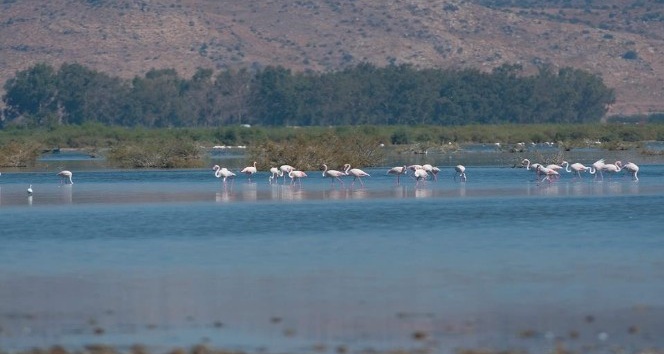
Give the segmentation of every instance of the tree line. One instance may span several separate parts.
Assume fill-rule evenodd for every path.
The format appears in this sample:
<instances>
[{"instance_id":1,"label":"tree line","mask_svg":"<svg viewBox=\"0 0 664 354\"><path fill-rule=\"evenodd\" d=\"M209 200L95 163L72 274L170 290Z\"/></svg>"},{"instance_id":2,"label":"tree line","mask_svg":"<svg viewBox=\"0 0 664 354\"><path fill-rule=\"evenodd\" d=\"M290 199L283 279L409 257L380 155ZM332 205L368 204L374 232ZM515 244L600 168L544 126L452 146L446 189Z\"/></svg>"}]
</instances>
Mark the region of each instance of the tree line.
<instances>
[{"instance_id":1,"label":"tree line","mask_svg":"<svg viewBox=\"0 0 664 354\"><path fill-rule=\"evenodd\" d=\"M143 76L126 79L111 76L75 63L66 63L57 68L41 63L17 73L5 83L1 126L14 125L36 127L98 123L110 126L145 127L220 127L242 124L273 126L409 125L439 125L443 126L477 124L590 123L599 121L615 98L614 90L605 86L601 77L579 69L543 67L534 75L524 75L519 65L503 65L488 73L473 69L418 69L408 65L377 67L371 64L363 64L333 72L294 72L283 67L231 70L214 73L212 69L199 68L190 79L183 78L173 69L152 69Z\"/></svg>"}]
</instances>

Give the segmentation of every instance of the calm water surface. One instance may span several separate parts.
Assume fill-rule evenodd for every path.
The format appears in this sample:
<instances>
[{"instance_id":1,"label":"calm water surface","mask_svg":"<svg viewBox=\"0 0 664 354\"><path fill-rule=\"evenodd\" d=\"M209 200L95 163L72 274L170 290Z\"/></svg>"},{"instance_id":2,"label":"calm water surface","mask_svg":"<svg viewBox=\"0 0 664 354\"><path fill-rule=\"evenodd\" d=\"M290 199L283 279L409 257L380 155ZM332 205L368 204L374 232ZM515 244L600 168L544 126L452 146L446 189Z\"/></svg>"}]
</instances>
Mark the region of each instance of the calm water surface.
<instances>
[{"instance_id":1,"label":"calm water surface","mask_svg":"<svg viewBox=\"0 0 664 354\"><path fill-rule=\"evenodd\" d=\"M560 346L598 353L664 346L664 217L664 164L642 165L638 183L620 175L594 182L589 174L579 181L566 174L554 183L537 183L532 173L523 169L488 166L469 166L467 183L454 182L451 168L443 168L438 180L418 185L408 176L399 183L382 168L369 169L364 188L347 177L343 186L322 177L320 171L309 171L301 187L268 183L268 173L260 172L251 183L242 175L224 187L209 169L132 171L92 169L75 172L73 185L60 185L54 171L3 172L0 179L0 349L12 350L61 344L73 348L96 342L126 348L138 342L159 349L203 343L211 346L253 352L335 352L341 345L348 351L424 348L447 354L459 348L523 349L540 352ZM35 192L31 198L24 192L30 183Z\"/></svg>"}]
</instances>

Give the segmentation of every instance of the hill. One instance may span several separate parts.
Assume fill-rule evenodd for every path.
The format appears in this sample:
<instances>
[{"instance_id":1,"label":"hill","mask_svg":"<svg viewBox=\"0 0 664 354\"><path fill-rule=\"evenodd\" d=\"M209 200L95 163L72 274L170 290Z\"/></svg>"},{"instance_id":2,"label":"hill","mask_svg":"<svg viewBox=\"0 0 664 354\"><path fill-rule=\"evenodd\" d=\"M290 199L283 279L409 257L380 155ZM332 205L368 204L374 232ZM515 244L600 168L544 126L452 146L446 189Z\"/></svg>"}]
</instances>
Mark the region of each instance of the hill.
<instances>
[{"instance_id":1,"label":"hill","mask_svg":"<svg viewBox=\"0 0 664 354\"><path fill-rule=\"evenodd\" d=\"M38 62L57 66L65 62L76 62L96 70L125 78L141 76L151 68L174 68L181 76L190 77L198 67L221 69L278 65L297 71L309 70L328 71L363 62L379 65L410 63L417 67L474 68L489 70L504 63L522 64L525 73L531 73L544 63L559 67L569 66L600 74L607 86L615 88L617 99L608 114L640 114L664 111L664 1L624 0L583 1L507 0L453 0L445 1L403 0L385 1L363 0L301 0L287 1L265 0L86 0L15 1L5 0L0 5L0 83Z\"/></svg>"}]
</instances>

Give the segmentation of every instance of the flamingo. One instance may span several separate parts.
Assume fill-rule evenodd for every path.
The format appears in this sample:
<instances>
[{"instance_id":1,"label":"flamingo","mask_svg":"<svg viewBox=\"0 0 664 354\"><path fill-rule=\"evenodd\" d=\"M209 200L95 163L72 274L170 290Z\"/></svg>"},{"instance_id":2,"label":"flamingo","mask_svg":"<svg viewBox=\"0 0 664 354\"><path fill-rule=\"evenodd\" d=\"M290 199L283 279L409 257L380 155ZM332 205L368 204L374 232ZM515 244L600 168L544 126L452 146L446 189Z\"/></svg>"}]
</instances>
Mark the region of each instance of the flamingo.
<instances>
[{"instance_id":1,"label":"flamingo","mask_svg":"<svg viewBox=\"0 0 664 354\"><path fill-rule=\"evenodd\" d=\"M289 172L290 172L296 169L294 167L287 164L286 164L279 166L279 170L281 171L281 176L283 176L284 182L285 184L285 179Z\"/></svg>"},{"instance_id":2,"label":"flamingo","mask_svg":"<svg viewBox=\"0 0 664 354\"><path fill-rule=\"evenodd\" d=\"M224 167L222 169L219 165L215 165L214 164L213 169L215 172L215 177L218 178L222 178L223 176L223 182L225 186L228 178L233 178L237 175Z\"/></svg>"},{"instance_id":3,"label":"flamingo","mask_svg":"<svg viewBox=\"0 0 664 354\"><path fill-rule=\"evenodd\" d=\"M353 185L356 179L360 179L358 180L360 181L362 186L364 187L364 184L361 177L370 177L370 174L369 174L364 171L360 169L355 168L351 169L351 165L349 164L345 164L344 167L345 167L344 172L347 175L353 175L354 177L353 181L351 185Z\"/></svg>"},{"instance_id":4,"label":"flamingo","mask_svg":"<svg viewBox=\"0 0 664 354\"><path fill-rule=\"evenodd\" d=\"M328 170L328 166L325 164L323 164L324 171L322 172L322 176L325 177L333 178L332 180L332 184L334 184L334 180L338 180L342 186L344 183L340 177L347 175L343 172L336 170Z\"/></svg>"},{"instance_id":5,"label":"flamingo","mask_svg":"<svg viewBox=\"0 0 664 354\"><path fill-rule=\"evenodd\" d=\"M301 186L301 178L307 177L307 175L305 172L296 170L293 170L289 172L288 175L291 179L291 184L295 184L294 183L296 179L298 181L300 186Z\"/></svg>"},{"instance_id":6,"label":"flamingo","mask_svg":"<svg viewBox=\"0 0 664 354\"><path fill-rule=\"evenodd\" d=\"M637 174L639 170L639 166L634 163L630 162L628 162L621 168L632 175L633 180L637 181L639 180L637 176Z\"/></svg>"},{"instance_id":7,"label":"flamingo","mask_svg":"<svg viewBox=\"0 0 664 354\"><path fill-rule=\"evenodd\" d=\"M545 176L541 181L542 183L545 179L552 183L552 178L558 178L559 174L556 170L545 167L541 165L538 166L538 171L540 174L544 174Z\"/></svg>"},{"instance_id":8,"label":"flamingo","mask_svg":"<svg viewBox=\"0 0 664 354\"><path fill-rule=\"evenodd\" d=\"M603 180L603 175L602 171L605 163L603 162L605 161L604 159L600 159L593 163L592 166L594 168L595 172L599 172L599 174L602 180ZM592 174L596 174L591 171L590 172ZM595 175L595 180L597 177L597 175Z\"/></svg>"},{"instance_id":9,"label":"flamingo","mask_svg":"<svg viewBox=\"0 0 664 354\"><path fill-rule=\"evenodd\" d=\"M419 169L423 169L423 166L418 164L414 164L409 166L408 165L408 169L414 171L418 170Z\"/></svg>"},{"instance_id":10,"label":"flamingo","mask_svg":"<svg viewBox=\"0 0 664 354\"><path fill-rule=\"evenodd\" d=\"M467 178L465 172L465 166L461 165L458 165L454 167L454 168L456 172L454 176L455 182L456 180L457 175L459 176L461 181L466 182Z\"/></svg>"},{"instance_id":11,"label":"flamingo","mask_svg":"<svg viewBox=\"0 0 664 354\"><path fill-rule=\"evenodd\" d=\"M428 173L432 175L434 180L437 181L437 175L440 170L439 168L435 167L430 164L425 164L423 165L422 166L422 170L423 169Z\"/></svg>"},{"instance_id":12,"label":"flamingo","mask_svg":"<svg viewBox=\"0 0 664 354\"><path fill-rule=\"evenodd\" d=\"M388 169L387 174L392 174L397 176L397 184L401 183L400 182L400 175L402 174L406 174L408 169L406 165L402 166L392 167L389 171Z\"/></svg>"},{"instance_id":13,"label":"flamingo","mask_svg":"<svg viewBox=\"0 0 664 354\"><path fill-rule=\"evenodd\" d=\"M416 186L420 184L421 181L426 181L429 175L428 174L424 169L416 169L413 174L413 175L416 180Z\"/></svg>"},{"instance_id":14,"label":"flamingo","mask_svg":"<svg viewBox=\"0 0 664 354\"><path fill-rule=\"evenodd\" d=\"M538 163L533 163L531 166L531 161L528 159L523 159L521 163L522 163L522 165L527 163L526 168L527 170L531 170L531 168L535 171L537 179L539 179L540 172L539 170L539 166L543 166L542 165Z\"/></svg>"},{"instance_id":15,"label":"flamingo","mask_svg":"<svg viewBox=\"0 0 664 354\"><path fill-rule=\"evenodd\" d=\"M602 170L607 172L611 174L612 175L617 173L621 171L622 169L622 165L621 161L617 161L613 164L604 164L602 168Z\"/></svg>"},{"instance_id":16,"label":"flamingo","mask_svg":"<svg viewBox=\"0 0 664 354\"><path fill-rule=\"evenodd\" d=\"M437 176L440 171L441 171L439 167L433 166L431 172L433 175L435 180L437 181Z\"/></svg>"},{"instance_id":17,"label":"flamingo","mask_svg":"<svg viewBox=\"0 0 664 354\"><path fill-rule=\"evenodd\" d=\"M253 166L249 166L242 169L240 172L245 174L248 175L248 180L251 181L251 176L256 173L257 173L256 162L255 160L253 163Z\"/></svg>"},{"instance_id":18,"label":"flamingo","mask_svg":"<svg viewBox=\"0 0 664 354\"><path fill-rule=\"evenodd\" d=\"M274 181L272 180L276 180L280 177L283 176L283 173L279 168L275 167L271 167L270 170L271 176L270 174L269 181L271 183Z\"/></svg>"},{"instance_id":19,"label":"flamingo","mask_svg":"<svg viewBox=\"0 0 664 354\"><path fill-rule=\"evenodd\" d=\"M64 171L61 171L56 175L61 177L61 184L64 183L66 183L73 184L72 177L73 176L72 172L67 170L62 170Z\"/></svg>"},{"instance_id":20,"label":"flamingo","mask_svg":"<svg viewBox=\"0 0 664 354\"><path fill-rule=\"evenodd\" d=\"M592 167L587 167L580 163L575 163L571 165L566 161L561 162L563 163L561 164L565 166L565 171L569 173L573 172L580 178L582 178L581 173L590 170L590 173L594 175L595 171Z\"/></svg>"},{"instance_id":21,"label":"flamingo","mask_svg":"<svg viewBox=\"0 0 664 354\"><path fill-rule=\"evenodd\" d=\"M33 193L32 185L30 184L26 191L29 196L31 196Z\"/></svg>"}]
</instances>

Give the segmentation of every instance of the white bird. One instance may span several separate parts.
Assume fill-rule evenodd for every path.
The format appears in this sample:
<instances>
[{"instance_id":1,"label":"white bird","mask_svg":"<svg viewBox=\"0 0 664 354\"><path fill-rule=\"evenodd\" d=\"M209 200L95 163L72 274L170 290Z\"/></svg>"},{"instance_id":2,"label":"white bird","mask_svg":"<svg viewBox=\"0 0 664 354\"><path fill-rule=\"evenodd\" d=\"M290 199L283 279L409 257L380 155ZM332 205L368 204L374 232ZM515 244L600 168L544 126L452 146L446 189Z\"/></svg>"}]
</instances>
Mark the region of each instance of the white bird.
<instances>
[{"instance_id":1,"label":"white bird","mask_svg":"<svg viewBox=\"0 0 664 354\"><path fill-rule=\"evenodd\" d=\"M594 168L595 172L594 174L593 171L590 171L590 173L595 175L595 180L597 177L596 172L599 172L600 177L603 181L603 175L602 171L605 163L603 162L605 161L604 159L600 159L593 163L592 166Z\"/></svg>"},{"instance_id":2,"label":"white bird","mask_svg":"<svg viewBox=\"0 0 664 354\"><path fill-rule=\"evenodd\" d=\"M435 167L430 164L425 164L421 166L425 171L431 175L432 175L434 180L437 181L437 175L440 170L439 168Z\"/></svg>"},{"instance_id":3,"label":"white bird","mask_svg":"<svg viewBox=\"0 0 664 354\"><path fill-rule=\"evenodd\" d=\"M334 180L338 180L343 186L344 183L340 177L345 176L345 173L337 170L329 170L327 165L325 164L322 165L324 169L322 173L322 176L332 178L332 184L334 184Z\"/></svg>"},{"instance_id":4,"label":"white bird","mask_svg":"<svg viewBox=\"0 0 664 354\"><path fill-rule=\"evenodd\" d=\"M392 167L389 171L388 169L387 174L392 174L397 176L397 184L401 183L400 182L400 175L405 174L406 174L408 169L406 165L402 166L400 166Z\"/></svg>"},{"instance_id":5,"label":"white bird","mask_svg":"<svg viewBox=\"0 0 664 354\"><path fill-rule=\"evenodd\" d=\"M421 168L419 169L414 170L413 176L416 180L416 186L420 184L421 181L423 183L427 179L429 175L428 174L424 169Z\"/></svg>"},{"instance_id":6,"label":"white bird","mask_svg":"<svg viewBox=\"0 0 664 354\"><path fill-rule=\"evenodd\" d=\"M612 175L617 173L621 171L622 167L621 169L622 164L621 161L617 161L613 164L604 164L602 170L603 171L610 173Z\"/></svg>"},{"instance_id":7,"label":"white bird","mask_svg":"<svg viewBox=\"0 0 664 354\"><path fill-rule=\"evenodd\" d=\"M454 176L455 181L456 181L456 177L459 176L461 181L466 182L467 179L465 171L466 170L465 166L462 165L458 165L454 167L454 168L456 172Z\"/></svg>"},{"instance_id":8,"label":"white bird","mask_svg":"<svg viewBox=\"0 0 664 354\"><path fill-rule=\"evenodd\" d=\"M282 177L283 175L284 182L285 184L285 179L289 172L290 172L296 169L294 167L287 164L284 164L279 167Z\"/></svg>"},{"instance_id":9,"label":"white bird","mask_svg":"<svg viewBox=\"0 0 664 354\"><path fill-rule=\"evenodd\" d=\"M637 175L639 170L639 166L634 163L630 162L628 162L621 168L632 175L633 180L637 181L639 180Z\"/></svg>"},{"instance_id":10,"label":"white bird","mask_svg":"<svg viewBox=\"0 0 664 354\"><path fill-rule=\"evenodd\" d=\"M356 179L360 180L362 186L364 186L364 184L362 180L362 177L370 177L370 174L369 174L364 171L360 169L354 168L351 169L351 165L349 164L345 164L344 167L345 167L344 172L346 175L350 175L354 176L354 178L352 184L353 185Z\"/></svg>"},{"instance_id":11,"label":"white bird","mask_svg":"<svg viewBox=\"0 0 664 354\"><path fill-rule=\"evenodd\" d=\"M305 172L296 170L293 170L289 172L288 175L291 179L291 184L295 184L294 183L296 179L298 181L300 186L301 186L301 178L307 177L307 175Z\"/></svg>"},{"instance_id":12,"label":"white bird","mask_svg":"<svg viewBox=\"0 0 664 354\"><path fill-rule=\"evenodd\" d=\"M545 179L552 183L552 178L558 178L559 174L556 170L545 167L539 164L538 169L539 173L545 175L545 176L541 181L542 183Z\"/></svg>"},{"instance_id":13,"label":"white bird","mask_svg":"<svg viewBox=\"0 0 664 354\"><path fill-rule=\"evenodd\" d=\"M234 178L236 175L225 167L221 168L219 165L215 165L214 164L213 169L215 172L215 177L218 178L222 178L223 176L223 180L224 186L226 183L228 178Z\"/></svg>"},{"instance_id":14,"label":"white bird","mask_svg":"<svg viewBox=\"0 0 664 354\"><path fill-rule=\"evenodd\" d=\"M246 174L248 176L248 180L251 181L251 176L256 173L257 173L256 162L255 160L253 163L253 166L249 166L244 168L239 172Z\"/></svg>"},{"instance_id":15,"label":"white bird","mask_svg":"<svg viewBox=\"0 0 664 354\"><path fill-rule=\"evenodd\" d=\"M587 167L580 163L575 163L570 165L568 161L563 161L561 165L565 166L565 171L569 173L570 173L574 172L579 178L582 178L581 173L590 170L592 175L595 173L592 167Z\"/></svg>"},{"instance_id":16,"label":"white bird","mask_svg":"<svg viewBox=\"0 0 664 354\"><path fill-rule=\"evenodd\" d=\"M32 185L30 184L26 191L28 195L32 195L33 193Z\"/></svg>"},{"instance_id":17,"label":"white bird","mask_svg":"<svg viewBox=\"0 0 664 354\"><path fill-rule=\"evenodd\" d=\"M539 170L539 166L543 166L542 165L538 163L533 163L531 166L531 161L528 159L523 159L521 163L523 164L527 164L526 167L527 170L534 170L536 174L536 176L539 180L540 171Z\"/></svg>"},{"instance_id":18,"label":"white bird","mask_svg":"<svg viewBox=\"0 0 664 354\"><path fill-rule=\"evenodd\" d=\"M414 164L409 166L408 165L408 169L414 171L418 170L419 169L423 169L423 166L418 164Z\"/></svg>"},{"instance_id":19,"label":"white bird","mask_svg":"<svg viewBox=\"0 0 664 354\"><path fill-rule=\"evenodd\" d=\"M270 170L271 176L270 174L269 181L271 183L273 183L273 180L277 180L279 177L283 176L283 173L279 168L275 167L271 167Z\"/></svg>"},{"instance_id":20,"label":"white bird","mask_svg":"<svg viewBox=\"0 0 664 354\"><path fill-rule=\"evenodd\" d=\"M72 177L73 176L72 172L67 170L62 170L64 171L61 171L56 175L61 177L61 184L64 183L66 183L73 184Z\"/></svg>"}]
</instances>

